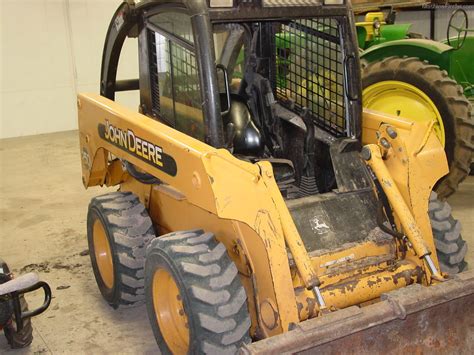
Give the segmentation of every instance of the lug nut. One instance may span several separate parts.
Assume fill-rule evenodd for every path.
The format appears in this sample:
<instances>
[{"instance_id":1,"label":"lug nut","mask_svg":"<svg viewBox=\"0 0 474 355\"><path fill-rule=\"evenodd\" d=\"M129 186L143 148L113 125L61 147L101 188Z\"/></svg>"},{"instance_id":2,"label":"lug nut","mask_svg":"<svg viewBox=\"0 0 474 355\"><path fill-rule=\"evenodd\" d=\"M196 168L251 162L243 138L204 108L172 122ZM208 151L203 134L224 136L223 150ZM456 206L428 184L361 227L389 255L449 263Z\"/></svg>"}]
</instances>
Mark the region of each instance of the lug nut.
<instances>
[{"instance_id":1,"label":"lug nut","mask_svg":"<svg viewBox=\"0 0 474 355\"><path fill-rule=\"evenodd\" d=\"M381 138L380 140L380 144L381 144L383 148L388 149L392 146L391 145L386 138Z\"/></svg>"},{"instance_id":2,"label":"lug nut","mask_svg":"<svg viewBox=\"0 0 474 355\"><path fill-rule=\"evenodd\" d=\"M364 160L369 161L371 158L371 152L369 148L368 147L364 147L361 152L361 155Z\"/></svg>"},{"instance_id":3,"label":"lug nut","mask_svg":"<svg viewBox=\"0 0 474 355\"><path fill-rule=\"evenodd\" d=\"M396 131L391 127L387 127L387 130L386 131L390 138L395 139L397 136L398 135Z\"/></svg>"}]
</instances>

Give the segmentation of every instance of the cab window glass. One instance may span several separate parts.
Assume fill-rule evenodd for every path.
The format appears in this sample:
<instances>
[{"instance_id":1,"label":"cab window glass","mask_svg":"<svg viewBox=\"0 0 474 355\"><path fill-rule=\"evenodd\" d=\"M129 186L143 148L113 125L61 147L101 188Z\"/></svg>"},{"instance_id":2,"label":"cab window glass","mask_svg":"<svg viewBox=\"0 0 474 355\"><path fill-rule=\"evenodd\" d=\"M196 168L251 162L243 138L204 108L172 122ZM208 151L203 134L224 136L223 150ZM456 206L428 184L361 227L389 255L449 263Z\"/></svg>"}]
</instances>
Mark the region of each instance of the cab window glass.
<instances>
[{"instance_id":1,"label":"cab window glass","mask_svg":"<svg viewBox=\"0 0 474 355\"><path fill-rule=\"evenodd\" d=\"M184 13L172 12L165 12L151 17L148 22L158 27L164 31L168 33L178 37L192 44L194 43L191 23L189 15Z\"/></svg>"},{"instance_id":2,"label":"cab window glass","mask_svg":"<svg viewBox=\"0 0 474 355\"><path fill-rule=\"evenodd\" d=\"M153 114L177 129L200 140L204 140L204 129L201 92L194 49L192 44L193 38L190 17L181 13L166 13L154 16L150 19L149 36L150 60L150 71L152 94Z\"/></svg>"},{"instance_id":3,"label":"cab window glass","mask_svg":"<svg viewBox=\"0 0 474 355\"><path fill-rule=\"evenodd\" d=\"M232 93L238 93L244 73L245 58L244 37L244 31L243 27L233 24L231 26L219 25L215 25L213 31L215 54L218 63L224 65L228 71L230 88ZM221 93L224 92L224 81L222 77L222 73L218 70L218 77L219 89Z\"/></svg>"}]
</instances>

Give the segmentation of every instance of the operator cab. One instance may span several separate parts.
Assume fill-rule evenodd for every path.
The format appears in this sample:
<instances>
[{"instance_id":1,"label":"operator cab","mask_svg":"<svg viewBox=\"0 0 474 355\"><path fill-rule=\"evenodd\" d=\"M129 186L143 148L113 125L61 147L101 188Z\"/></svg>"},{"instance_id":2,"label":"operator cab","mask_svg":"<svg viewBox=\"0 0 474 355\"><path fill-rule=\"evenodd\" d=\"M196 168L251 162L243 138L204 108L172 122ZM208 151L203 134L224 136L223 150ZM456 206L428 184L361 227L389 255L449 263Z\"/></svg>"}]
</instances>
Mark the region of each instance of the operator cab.
<instances>
[{"instance_id":1,"label":"operator cab","mask_svg":"<svg viewBox=\"0 0 474 355\"><path fill-rule=\"evenodd\" d=\"M272 163L277 181L285 197L291 198L329 191L337 186L331 159L330 146L339 139L351 137L352 128L347 118L349 100L347 96L345 82L344 51L341 39L341 19L328 18L282 19L278 20L219 23L213 24L213 35L218 71L218 79L222 110L230 111L223 116L227 147L231 147L234 154L244 159L252 161L267 160ZM290 176L299 188L280 182L278 178ZM283 191L283 185L291 188Z\"/></svg>"},{"instance_id":2,"label":"operator cab","mask_svg":"<svg viewBox=\"0 0 474 355\"><path fill-rule=\"evenodd\" d=\"M360 78L357 47L354 40L353 18L344 2L333 5L327 5L315 0L315 6L308 6L308 1L301 2L245 1L221 1L199 2L184 0L174 5L162 5L160 1L146 0L129 9L130 15L121 15L119 9L107 37L137 35L139 42L140 77L139 81L141 112L214 147L227 149L240 159L252 162L265 160L271 163L283 196L289 199L326 192L341 187L341 182L334 170L343 171L346 161L336 170L331 151L346 152L348 161L358 154L361 126ZM119 86L115 81L114 63L103 66L102 94L112 99ZM118 48L112 46L104 51L104 64L108 57L115 58L111 53Z\"/></svg>"}]
</instances>

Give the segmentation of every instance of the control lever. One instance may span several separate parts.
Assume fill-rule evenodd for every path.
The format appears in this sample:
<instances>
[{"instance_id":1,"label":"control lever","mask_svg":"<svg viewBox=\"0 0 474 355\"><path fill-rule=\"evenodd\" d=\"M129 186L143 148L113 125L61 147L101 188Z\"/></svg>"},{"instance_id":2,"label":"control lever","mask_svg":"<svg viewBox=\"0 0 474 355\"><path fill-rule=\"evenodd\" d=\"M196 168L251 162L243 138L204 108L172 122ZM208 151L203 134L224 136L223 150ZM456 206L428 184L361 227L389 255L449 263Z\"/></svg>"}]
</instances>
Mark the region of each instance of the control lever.
<instances>
[{"instance_id":1,"label":"control lever","mask_svg":"<svg viewBox=\"0 0 474 355\"><path fill-rule=\"evenodd\" d=\"M315 166L314 162L315 158L315 130L313 120L311 114L307 108L303 108L302 117L304 123L306 127L306 132L304 150L304 164L303 173L301 177L300 188L300 194L303 196L308 196L313 195L319 193L319 191L316 180L315 171Z\"/></svg>"}]
</instances>

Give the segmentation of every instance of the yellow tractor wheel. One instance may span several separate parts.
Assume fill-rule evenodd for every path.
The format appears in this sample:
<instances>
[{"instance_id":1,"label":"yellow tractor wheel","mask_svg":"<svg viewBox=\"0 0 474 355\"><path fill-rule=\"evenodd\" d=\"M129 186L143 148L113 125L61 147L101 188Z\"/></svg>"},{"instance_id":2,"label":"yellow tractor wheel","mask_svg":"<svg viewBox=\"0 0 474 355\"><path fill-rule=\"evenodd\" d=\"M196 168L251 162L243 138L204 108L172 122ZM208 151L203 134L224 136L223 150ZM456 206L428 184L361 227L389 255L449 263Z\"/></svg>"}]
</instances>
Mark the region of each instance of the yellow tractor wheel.
<instances>
[{"instance_id":1,"label":"yellow tractor wheel","mask_svg":"<svg viewBox=\"0 0 474 355\"><path fill-rule=\"evenodd\" d=\"M236 266L229 257L224 244L216 242L213 234L200 231L187 231L167 234L152 241L147 251L145 271L145 291L148 315L158 346L163 354L210 353L235 353L244 344L250 343L249 329L250 323L246 293L241 283Z\"/></svg>"},{"instance_id":2,"label":"yellow tractor wheel","mask_svg":"<svg viewBox=\"0 0 474 355\"><path fill-rule=\"evenodd\" d=\"M457 190L459 183L463 181L470 171L470 166L473 149L474 125L474 120L471 114L471 105L464 95L461 87L437 66L429 64L416 58L408 58L390 57L382 60L362 65L363 104L366 108L387 113L416 121L435 121L434 129L445 149L450 170L449 174L442 179L435 188L441 200L446 198Z\"/></svg>"},{"instance_id":3,"label":"yellow tractor wheel","mask_svg":"<svg viewBox=\"0 0 474 355\"><path fill-rule=\"evenodd\" d=\"M144 268L146 247L150 240L154 238L154 233L152 223L145 208L140 202L137 196L131 193L116 192L97 197L92 200L89 206L87 222L87 233L91 262L98 287L103 297L112 307L116 308L121 305L130 305L144 300Z\"/></svg>"},{"instance_id":4,"label":"yellow tractor wheel","mask_svg":"<svg viewBox=\"0 0 474 355\"><path fill-rule=\"evenodd\" d=\"M411 84L400 81L390 80L376 83L364 89L363 94L364 107L372 110L379 111L402 117L410 118L417 122L426 122L435 121L434 129L442 145L445 146L446 136L442 117L433 101L421 90Z\"/></svg>"}]
</instances>

